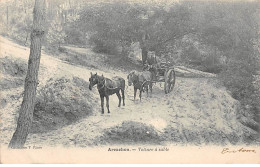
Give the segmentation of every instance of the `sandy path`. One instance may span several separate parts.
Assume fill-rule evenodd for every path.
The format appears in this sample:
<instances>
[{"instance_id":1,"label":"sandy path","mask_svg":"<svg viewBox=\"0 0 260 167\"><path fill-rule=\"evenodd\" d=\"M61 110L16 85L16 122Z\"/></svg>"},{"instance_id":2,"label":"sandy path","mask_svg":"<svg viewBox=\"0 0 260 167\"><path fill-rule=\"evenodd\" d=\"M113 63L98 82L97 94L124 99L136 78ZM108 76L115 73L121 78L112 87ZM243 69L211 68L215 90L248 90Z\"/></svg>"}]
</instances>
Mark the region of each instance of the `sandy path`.
<instances>
[{"instance_id":1,"label":"sandy path","mask_svg":"<svg viewBox=\"0 0 260 167\"><path fill-rule=\"evenodd\" d=\"M97 89L94 87L96 106L92 115L77 122L57 130L51 131L47 133L37 134L30 134L25 145L50 146L77 146L81 147L98 145L96 137L101 136L106 129L113 126L122 124L122 122L130 120L140 122L154 126L159 134L164 134L167 127L177 132L175 141L179 141L179 143L186 144L196 140L195 144L207 144L211 138L210 133L223 134L219 140L229 144L230 140L228 136L234 132L239 136L242 132L236 120L235 109L237 103L226 91L223 87L217 87L214 83L215 79L199 78L181 78L177 77L175 88L171 93L165 95L163 90L158 83L154 87L152 97L147 97L144 93L142 103L138 100L133 102L133 87L128 87L126 91L126 106L117 107L118 101L116 94L110 97L110 106L111 114L108 114L106 110L104 115L100 114L100 101ZM56 58L43 54L42 56L40 70L39 74L40 86L45 84L48 79L52 77L71 76L77 76L87 81L90 76L90 71L101 73L108 77L119 75L126 79L127 74L122 72L110 70L104 71L95 70L90 68L82 67L68 64ZM15 123L14 118L18 116L15 113L21 103L21 98L10 103L3 109L1 109L1 118L5 119L6 124L1 126L2 135L1 136L1 142L7 144L11 137L12 133L7 133L11 128L14 132ZM29 49L21 46L10 41L5 38L1 38L1 55L10 57L17 58L27 61L29 53ZM23 88L18 88L15 93L21 93ZM6 96L13 92L7 91L2 93Z\"/></svg>"}]
</instances>

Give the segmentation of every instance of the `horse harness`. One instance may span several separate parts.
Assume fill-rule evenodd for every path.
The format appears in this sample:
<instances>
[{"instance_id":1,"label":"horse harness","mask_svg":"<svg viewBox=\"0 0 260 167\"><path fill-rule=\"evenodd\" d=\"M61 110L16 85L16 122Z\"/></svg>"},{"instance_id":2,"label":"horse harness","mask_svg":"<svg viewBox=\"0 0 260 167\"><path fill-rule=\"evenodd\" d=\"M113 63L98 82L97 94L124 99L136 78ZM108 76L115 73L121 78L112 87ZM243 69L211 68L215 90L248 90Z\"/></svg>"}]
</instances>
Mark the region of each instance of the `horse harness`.
<instances>
[{"instance_id":1,"label":"horse harness","mask_svg":"<svg viewBox=\"0 0 260 167\"><path fill-rule=\"evenodd\" d=\"M146 82L150 82L145 80L141 85L140 90ZM134 87L136 87L137 84L141 82L140 81L135 83L133 82Z\"/></svg>"},{"instance_id":2,"label":"horse harness","mask_svg":"<svg viewBox=\"0 0 260 167\"><path fill-rule=\"evenodd\" d=\"M104 85L106 85L106 79L104 78L103 82L104 82L101 88L98 88L98 90L100 90L105 87L106 89L113 90L120 88L118 87L114 88L110 88Z\"/></svg>"}]
</instances>

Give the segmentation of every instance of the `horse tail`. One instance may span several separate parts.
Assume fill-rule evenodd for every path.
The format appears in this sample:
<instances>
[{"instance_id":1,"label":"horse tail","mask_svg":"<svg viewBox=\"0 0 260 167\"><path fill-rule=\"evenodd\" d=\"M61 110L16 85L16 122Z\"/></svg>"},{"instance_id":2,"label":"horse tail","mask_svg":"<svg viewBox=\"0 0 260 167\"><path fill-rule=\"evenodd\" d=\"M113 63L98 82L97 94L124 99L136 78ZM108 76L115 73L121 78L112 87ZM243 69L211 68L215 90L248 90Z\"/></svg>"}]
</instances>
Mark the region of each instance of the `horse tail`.
<instances>
[{"instance_id":1,"label":"horse tail","mask_svg":"<svg viewBox=\"0 0 260 167\"><path fill-rule=\"evenodd\" d=\"M120 82L120 88L123 92L125 89L125 79L121 78L119 78Z\"/></svg>"}]
</instances>

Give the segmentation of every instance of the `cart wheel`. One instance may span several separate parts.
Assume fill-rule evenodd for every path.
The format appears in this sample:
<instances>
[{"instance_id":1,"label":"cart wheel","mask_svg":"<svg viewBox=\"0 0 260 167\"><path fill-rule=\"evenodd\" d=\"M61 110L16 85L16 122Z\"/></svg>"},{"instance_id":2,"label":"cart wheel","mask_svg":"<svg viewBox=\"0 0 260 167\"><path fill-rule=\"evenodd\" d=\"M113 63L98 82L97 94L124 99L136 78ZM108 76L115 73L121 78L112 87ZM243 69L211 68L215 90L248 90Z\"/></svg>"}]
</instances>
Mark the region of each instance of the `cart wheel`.
<instances>
[{"instance_id":1,"label":"cart wheel","mask_svg":"<svg viewBox=\"0 0 260 167\"><path fill-rule=\"evenodd\" d=\"M165 94L167 94L173 90L175 83L175 71L172 69L171 69L166 73L165 78L165 84L164 86Z\"/></svg>"}]
</instances>

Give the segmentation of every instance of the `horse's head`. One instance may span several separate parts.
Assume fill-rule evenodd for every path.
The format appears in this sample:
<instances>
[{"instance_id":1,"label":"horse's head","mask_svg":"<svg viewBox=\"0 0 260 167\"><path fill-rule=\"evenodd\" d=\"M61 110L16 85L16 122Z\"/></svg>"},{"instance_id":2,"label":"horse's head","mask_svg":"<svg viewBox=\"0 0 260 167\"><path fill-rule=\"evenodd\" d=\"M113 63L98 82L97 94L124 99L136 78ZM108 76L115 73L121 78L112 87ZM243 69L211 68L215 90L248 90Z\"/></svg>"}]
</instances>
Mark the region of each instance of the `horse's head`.
<instances>
[{"instance_id":1,"label":"horse's head","mask_svg":"<svg viewBox=\"0 0 260 167\"><path fill-rule=\"evenodd\" d=\"M128 81L128 85L131 86L134 81L134 80L136 77L135 71L131 71L128 75L127 77Z\"/></svg>"},{"instance_id":2,"label":"horse's head","mask_svg":"<svg viewBox=\"0 0 260 167\"><path fill-rule=\"evenodd\" d=\"M97 84L98 84L99 80L98 82L98 76L96 72L96 74L92 74L92 71L91 73L91 77L89 79L89 89L92 90L92 87Z\"/></svg>"}]
</instances>

